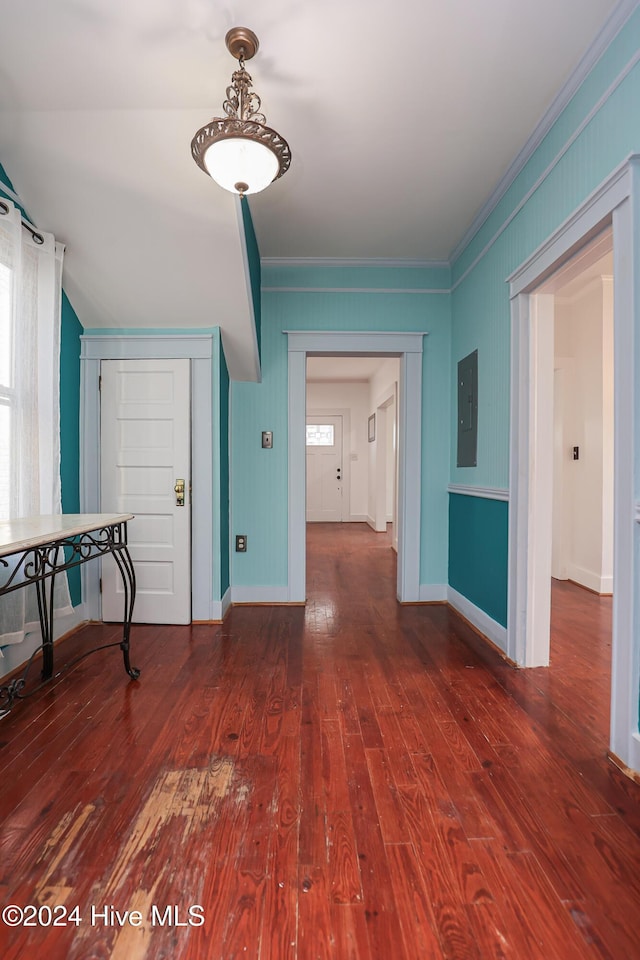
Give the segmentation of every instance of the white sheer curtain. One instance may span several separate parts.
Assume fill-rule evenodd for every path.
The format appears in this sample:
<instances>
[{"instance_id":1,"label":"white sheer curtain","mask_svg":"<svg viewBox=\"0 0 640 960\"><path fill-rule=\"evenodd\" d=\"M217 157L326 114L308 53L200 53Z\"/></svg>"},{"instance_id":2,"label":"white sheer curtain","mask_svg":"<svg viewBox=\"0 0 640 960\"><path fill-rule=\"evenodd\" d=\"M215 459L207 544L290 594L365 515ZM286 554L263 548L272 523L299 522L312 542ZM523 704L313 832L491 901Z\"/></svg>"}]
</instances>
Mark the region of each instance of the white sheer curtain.
<instances>
[{"instance_id":1,"label":"white sheer curtain","mask_svg":"<svg viewBox=\"0 0 640 960\"><path fill-rule=\"evenodd\" d=\"M39 514L61 513L59 375L61 288L63 248L51 234L39 233L42 243L37 242L21 224L20 211L9 201L0 198L0 521ZM35 587L29 586L0 598L0 646L20 642L26 634L39 627ZM57 616L72 612L65 575L57 579L54 607ZM0 580L8 575L0 566Z\"/></svg>"}]
</instances>

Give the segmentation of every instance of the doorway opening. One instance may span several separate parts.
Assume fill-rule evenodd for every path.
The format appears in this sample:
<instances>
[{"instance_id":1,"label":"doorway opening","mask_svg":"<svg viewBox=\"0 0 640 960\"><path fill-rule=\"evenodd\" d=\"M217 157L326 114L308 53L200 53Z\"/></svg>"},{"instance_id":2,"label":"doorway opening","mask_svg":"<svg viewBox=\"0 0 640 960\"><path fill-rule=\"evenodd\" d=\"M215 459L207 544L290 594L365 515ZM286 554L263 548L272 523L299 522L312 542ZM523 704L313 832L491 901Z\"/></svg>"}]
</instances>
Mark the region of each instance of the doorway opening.
<instances>
[{"instance_id":1,"label":"doorway opening","mask_svg":"<svg viewBox=\"0 0 640 960\"><path fill-rule=\"evenodd\" d=\"M306 516L307 522L366 522L376 532L390 532L397 550L398 394L401 361L396 357L338 357L314 356L307 358L306 395Z\"/></svg>"},{"instance_id":2,"label":"doorway opening","mask_svg":"<svg viewBox=\"0 0 640 960\"><path fill-rule=\"evenodd\" d=\"M551 579L571 580L598 594L613 592L613 499L614 477L613 444L614 415L613 406L613 243L611 227L607 227L530 291L528 299L531 365L530 426L530 516L535 518L535 536L529 540L532 562L532 590L527 614L531 625L532 643L528 651L532 661L526 665L547 665L550 658Z\"/></svg>"},{"instance_id":3,"label":"doorway opening","mask_svg":"<svg viewBox=\"0 0 640 960\"><path fill-rule=\"evenodd\" d=\"M397 401L401 362L398 357L308 356L306 364L306 494L307 548L307 591L311 596L315 551L327 557L333 552L336 561L347 545L363 544L363 556L373 556L366 533L374 531L379 549L397 549L397 492L398 454ZM396 582L396 562L379 568ZM353 524L349 534L337 524Z\"/></svg>"},{"instance_id":4,"label":"doorway opening","mask_svg":"<svg viewBox=\"0 0 640 960\"><path fill-rule=\"evenodd\" d=\"M398 462L397 467L397 563L396 596L400 602L413 602L420 599L420 548L422 417L422 354L424 333L288 331L289 409L289 555L288 598L290 602L303 602L306 598L306 525L307 499L306 476L306 422L307 358L397 358L399 370L396 393ZM387 395L367 418L367 450L380 414L386 432L390 399Z\"/></svg>"},{"instance_id":5,"label":"doorway opening","mask_svg":"<svg viewBox=\"0 0 640 960\"><path fill-rule=\"evenodd\" d=\"M191 439L191 472L200 479L193 487L191 511L194 519L191 532L190 582L191 594L191 616L193 620L217 620L223 617L223 605L218 592L219 567L213 562L220 543L220 531L215 522L214 505L211 493L214 484L213 409L211 402L213 371L220 346L212 335L165 336L161 334L137 337L91 334L82 336L81 373L81 510L86 513L101 512L100 486L101 457L100 440L100 395L99 382L101 362L109 360L132 360L185 359L189 361L190 375ZM102 616L98 565L86 564L81 569L83 573L83 594L88 619L100 620Z\"/></svg>"},{"instance_id":6,"label":"doorway opening","mask_svg":"<svg viewBox=\"0 0 640 960\"><path fill-rule=\"evenodd\" d=\"M541 440L538 456L548 457L551 476L550 583L550 661L582 676L590 691L590 709L581 707L581 722L592 724L594 734L607 740L611 681L611 613L613 588L614 467L613 240L611 228L606 230L582 249L533 292L537 321L548 326L551 367L545 377L542 366L537 373L552 393L551 424L539 423L539 430L547 437L548 449ZM575 714L576 704L567 704L567 713Z\"/></svg>"},{"instance_id":7,"label":"doorway opening","mask_svg":"<svg viewBox=\"0 0 640 960\"><path fill-rule=\"evenodd\" d=\"M553 356L549 317L553 315L553 296L536 293L544 282L609 228L613 238L614 315L613 332L614 368L614 501L613 546L614 591L612 603L611 682L609 754L619 766L640 770L640 735L638 729L639 636L640 600L637 589L640 538L639 509L637 499L637 427L633 412L637 407L636 346L638 270L634 181L639 165L633 156L609 176L562 225L509 278L511 306L511 389L509 581L507 655L520 666L543 666L549 663L549 631L551 558L548 545L552 508L552 480L543 450L552 447L546 432L552 432L552 390L540 372Z\"/></svg>"}]
</instances>

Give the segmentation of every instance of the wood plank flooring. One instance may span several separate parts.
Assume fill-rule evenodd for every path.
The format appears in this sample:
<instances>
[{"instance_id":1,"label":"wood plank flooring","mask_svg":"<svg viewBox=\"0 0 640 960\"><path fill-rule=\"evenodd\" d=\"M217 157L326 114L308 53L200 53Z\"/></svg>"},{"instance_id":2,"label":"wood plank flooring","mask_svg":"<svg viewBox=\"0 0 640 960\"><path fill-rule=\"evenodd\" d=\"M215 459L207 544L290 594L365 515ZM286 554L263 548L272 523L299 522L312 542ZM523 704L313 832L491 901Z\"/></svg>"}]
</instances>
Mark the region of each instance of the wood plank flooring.
<instances>
[{"instance_id":1,"label":"wood plank flooring","mask_svg":"<svg viewBox=\"0 0 640 960\"><path fill-rule=\"evenodd\" d=\"M611 602L568 584L555 584L551 669L522 671L511 668L446 607L395 604L395 558L387 538L358 523L309 527L308 604L302 607L234 607L223 626L135 626L133 663L142 669L140 682L127 682L117 649L93 654L60 682L19 705L0 724L0 905L35 906L34 926L0 924L0 955L6 960L31 957L49 960L197 960L247 958L266 960L507 960L640 959L640 789L607 762ZM91 625L61 645L60 658L71 657L87 643L117 638L117 626Z\"/></svg>"}]
</instances>

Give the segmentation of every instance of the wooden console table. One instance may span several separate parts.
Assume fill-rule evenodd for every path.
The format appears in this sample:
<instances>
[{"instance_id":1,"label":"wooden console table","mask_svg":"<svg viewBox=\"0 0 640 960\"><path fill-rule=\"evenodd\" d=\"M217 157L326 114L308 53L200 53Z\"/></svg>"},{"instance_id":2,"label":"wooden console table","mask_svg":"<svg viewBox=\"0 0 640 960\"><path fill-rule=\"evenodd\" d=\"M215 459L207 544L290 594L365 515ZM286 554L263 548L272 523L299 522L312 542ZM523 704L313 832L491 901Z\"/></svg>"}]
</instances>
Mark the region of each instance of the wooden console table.
<instances>
[{"instance_id":1,"label":"wooden console table","mask_svg":"<svg viewBox=\"0 0 640 960\"><path fill-rule=\"evenodd\" d=\"M127 546L127 522L133 515L87 514L64 514L53 516L41 516L0 522L0 604L4 595L31 584L36 587L42 643L29 660L21 677L12 679L8 684L0 687L0 717L9 711L15 699L24 699L54 677L53 634L53 600L56 575L95 558L112 555L120 571L124 589L123 632L122 641L102 645L86 651L64 667L66 671L91 652L119 645L123 653L125 671L131 678L138 679L140 671L130 665L129 652L130 630L136 591L134 567ZM42 653L41 683L29 692L25 692L27 677L35 656L41 649Z\"/></svg>"}]
</instances>

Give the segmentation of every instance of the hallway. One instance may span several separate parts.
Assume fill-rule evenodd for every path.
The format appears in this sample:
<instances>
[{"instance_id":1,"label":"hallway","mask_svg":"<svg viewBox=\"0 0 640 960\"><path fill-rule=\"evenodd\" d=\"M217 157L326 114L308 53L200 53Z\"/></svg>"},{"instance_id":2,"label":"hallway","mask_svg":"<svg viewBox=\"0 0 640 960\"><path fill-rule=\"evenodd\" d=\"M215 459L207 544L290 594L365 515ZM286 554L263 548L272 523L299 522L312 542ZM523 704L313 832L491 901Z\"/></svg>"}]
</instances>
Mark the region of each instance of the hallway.
<instances>
[{"instance_id":1,"label":"hallway","mask_svg":"<svg viewBox=\"0 0 640 960\"><path fill-rule=\"evenodd\" d=\"M607 761L608 689L599 678L610 657L606 601L580 590L581 615L570 584L556 589L552 667L515 671L445 606L399 606L395 600L395 557L386 535L373 533L365 524L310 524L308 528L308 605L304 607L234 606L223 625L135 626L132 660L142 670L139 683L126 683L117 649L93 655L57 684L18 706L0 725L0 888L3 904L79 906L79 924L25 928L0 925L0 952L5 960L41 955L53 960L260 958L264 960L442 960L501 958L520 960L611 960L640 958L636 925L640 903L640 789ZM59 660L76 654L89 634L106 642L118 633L114 626L90 625L64 643ZM121 917L134 909L143 917L140 927ZM176 907L172 922L160 923L167 906Z\"/></svg>"}]
</instances>

